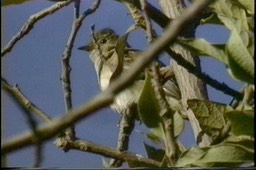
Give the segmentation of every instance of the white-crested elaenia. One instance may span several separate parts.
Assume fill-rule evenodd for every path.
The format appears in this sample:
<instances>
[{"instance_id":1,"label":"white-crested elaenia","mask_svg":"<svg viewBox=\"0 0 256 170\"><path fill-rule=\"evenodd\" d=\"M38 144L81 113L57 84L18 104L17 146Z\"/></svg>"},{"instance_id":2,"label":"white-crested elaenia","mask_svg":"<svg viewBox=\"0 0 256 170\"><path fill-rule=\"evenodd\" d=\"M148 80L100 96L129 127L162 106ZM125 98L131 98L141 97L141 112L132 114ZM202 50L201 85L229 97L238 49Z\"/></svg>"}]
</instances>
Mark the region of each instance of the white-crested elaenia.
<instances>
[{"instance_id":1,"label":"white-crested elaenia","mask_svg":"<svg viewBox=\"0 0 256 170\"><path fill-rule=\"evenodd\" d=\"M90 53L90 57L94 65L96 72L99 84L102 91L106 89L109 85L113 77L121 74L120 69L118 69L118 64L120 64L120 60L118 60L118 56L116 52L116 47L119 37L113 30L109 28L105 28L95 33L90 43L77 49L86 51ZM141 73L134 82L133 84L121 92L116 96L114 101L111 107L113 109L121 115L120 127L118 143L118 147L119 151L126 151L128 148L129 135L130 135L134 127L135 119L139 119L138 116L137 103L138 99L143 87L145 79L145 74ZM179 100L180 98L180 93L176 83L170 80L170 77L173 77L170 66L166 67L162 66L160 71L162 72L164 79L164 90L167 96L173 96ZM124 50L124 54L122 60L122 72L129 71L130 64L135 61L138 56L140 52L137 50L133 49L126 43ZM117 160L112 162L112 166L120 166L123 162ZM154 62L159 62L155 60Z\"/></svg>"}]
</instances>

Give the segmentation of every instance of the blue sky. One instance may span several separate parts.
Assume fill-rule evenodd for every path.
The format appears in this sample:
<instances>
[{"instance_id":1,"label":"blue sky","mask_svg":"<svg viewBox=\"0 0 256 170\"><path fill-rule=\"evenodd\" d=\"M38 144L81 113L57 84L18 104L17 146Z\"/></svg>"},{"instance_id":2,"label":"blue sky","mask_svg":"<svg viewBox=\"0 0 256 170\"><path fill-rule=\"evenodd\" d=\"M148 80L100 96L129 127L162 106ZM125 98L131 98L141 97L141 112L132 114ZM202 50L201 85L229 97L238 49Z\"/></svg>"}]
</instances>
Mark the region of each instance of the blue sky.
<instances>
[{"instance_id":1,"label":"blue sky","mask_svg":"<svg viewBox=\"0 0 256 170\"><path fill-rule=\"evenodd\" d=\"M27 97L41 109L51 117L58 117L65 113L62 85L60 80L61 72L61 56L67 41L73 20L73 7L72 4L49 16L39 21L28 35L16 44L11 53L7 54L2 60L2 74L12 85L17 84ZM99 92L96 76L93 65L90 60L88 54L78 50L77 47L84 45L90 40L90 25L95 24L96 30L107 27L111 27L119 34L124 33L129 26L133 23L131 16L127 14L127 10L123 5L111 0L104 0L96 13L86 18L75 42L72 53L71 64L72 69L71 73L72 87L73 106L77 107L88 101ZM117 139L118 130L117 125L119 118L118 114L108 108L101 110L96 114L82 121L77 124L77 137L88 140L96 143L115 148ZM102 168L102 156L76 151L70 151L65 153L53 145L54 139L45 143L44 148L44 159L42 165L44 167L81 168ZM3 15L2 26L2 47L18 32L29 17L31 15L53 4L51 1L37 0L20 5L1 7ZM24 115L6 93L2 93L2 102L3 138L7 139L25 131L30 130ZM238 90L242 88L242 84L230 78L226 70L224 65L210 58L202 58L201 62L203 71L207 73L214 78L229 85L231 87ZM226 43L229 33L226 29L212 25L201 26L197 29L196 36L204 38L213 43ZM33 162L34 148L30 147L13 153L8 156L8 160L9 166L22 167L30 167ZM147 141L141 133L133 132L131 139L130 151L138 153L145 156L146 154L143 148L143 141ZM142 50L147 47L147 42L145 38L145 34L141 31L135 31L129 38L129 42L131 46ZM210 100L228 104L232 98L220 92L208 87ZM180 139L187 147L195 145L192 132L189 126L186 126L184 134ZM86 10L93 0L82 2L81 11ZM136 123L136 131L146 131L145 127ZM166 62L168 59L163 54L163 58ZM160 35L162 29L157 28ZM38 123L42 123L41 119L37 119ZM150 1L156 4L155 0Z\"/></svg>"}]
</instances>

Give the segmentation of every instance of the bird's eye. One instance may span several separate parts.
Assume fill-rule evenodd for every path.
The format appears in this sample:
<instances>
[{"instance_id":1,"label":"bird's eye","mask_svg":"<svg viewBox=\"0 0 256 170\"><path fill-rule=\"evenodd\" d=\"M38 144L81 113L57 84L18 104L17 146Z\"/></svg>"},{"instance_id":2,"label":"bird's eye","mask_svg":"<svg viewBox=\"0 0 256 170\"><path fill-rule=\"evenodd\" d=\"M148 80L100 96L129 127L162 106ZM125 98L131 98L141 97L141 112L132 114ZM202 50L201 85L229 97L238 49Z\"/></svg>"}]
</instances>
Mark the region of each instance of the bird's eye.
<instances>
[{"instance_id":1,"label":"bird's eye","mask_svg":"<svg viewBox=\"0 0 256 170\"><path fill-rule=\"evenodd\" d=\"M105 39L101 39L99 42L102 44L106 43L107 41L107 39L103 38Z\"/></svg>"}]
</instances>

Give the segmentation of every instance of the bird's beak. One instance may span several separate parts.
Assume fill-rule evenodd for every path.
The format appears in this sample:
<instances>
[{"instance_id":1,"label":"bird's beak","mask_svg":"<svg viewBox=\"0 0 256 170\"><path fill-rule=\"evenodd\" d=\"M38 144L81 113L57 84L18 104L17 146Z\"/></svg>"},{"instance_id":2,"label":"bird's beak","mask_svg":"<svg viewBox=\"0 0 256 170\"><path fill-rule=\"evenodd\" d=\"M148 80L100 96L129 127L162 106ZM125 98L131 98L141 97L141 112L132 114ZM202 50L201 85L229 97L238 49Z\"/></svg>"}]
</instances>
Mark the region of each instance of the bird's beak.
<instances>
[{"instance_id":1,"label":"bird's beak","mask_svg":"<svg viewBox=\"0 0 256 170\"><path fill-rule=\"evenodd\" d=\"M87 45L83 46L82 46L77 49L80 50L81 50L89 52L91 51L91 46Z\"/></svg>"}]
</instances>

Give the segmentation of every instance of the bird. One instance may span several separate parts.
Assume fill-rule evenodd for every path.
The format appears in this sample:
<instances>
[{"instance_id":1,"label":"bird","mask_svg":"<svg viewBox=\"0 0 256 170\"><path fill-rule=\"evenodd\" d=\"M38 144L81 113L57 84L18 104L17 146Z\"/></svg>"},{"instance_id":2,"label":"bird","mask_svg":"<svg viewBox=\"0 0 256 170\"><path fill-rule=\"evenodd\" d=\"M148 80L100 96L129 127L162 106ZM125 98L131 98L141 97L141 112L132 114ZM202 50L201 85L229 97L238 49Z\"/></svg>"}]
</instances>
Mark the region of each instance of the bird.
<instances>
[{"instance_id":1,"label":"bird","mask_svg":"<svg viewBox=\"0 0 256 170\"><path fill-rule=\"evenodd\" d=\"M96 72L98 83L103 92L109 85L116 76L121 74L122 72L129 71L130 66L140 55L141 51L131 48L129 44L125 42L123 51L123 55L121 61L116 51L116 46L118 45L120 36L116 34L114 30L110 28L104 28L93 34L92 38L88 44L80 47L77 49L85 51L90 53L90 60L94 63L94 67ZM117 145L118 150L123 152L128 150L129 138L134 128L135 124L135 120L140 120L138 112L137 103L145 81L145 71L138 75L133 84L128 87L115 96L114 100L110 107L121 115L121 120L119 124L120 125L119 129L118 146ZM171 67L166 67L163 63L158 60L153 61L161 65L161 72L163 76L168 81L164 81L165 86L164 90L166 95L173 96L180 100L180 92L177 83L174 81L169 81L173 74ZM112 160L110 164L113 167L118 167L122 165L123 161L119 160Z\"/></svg>"}]
</instances>

